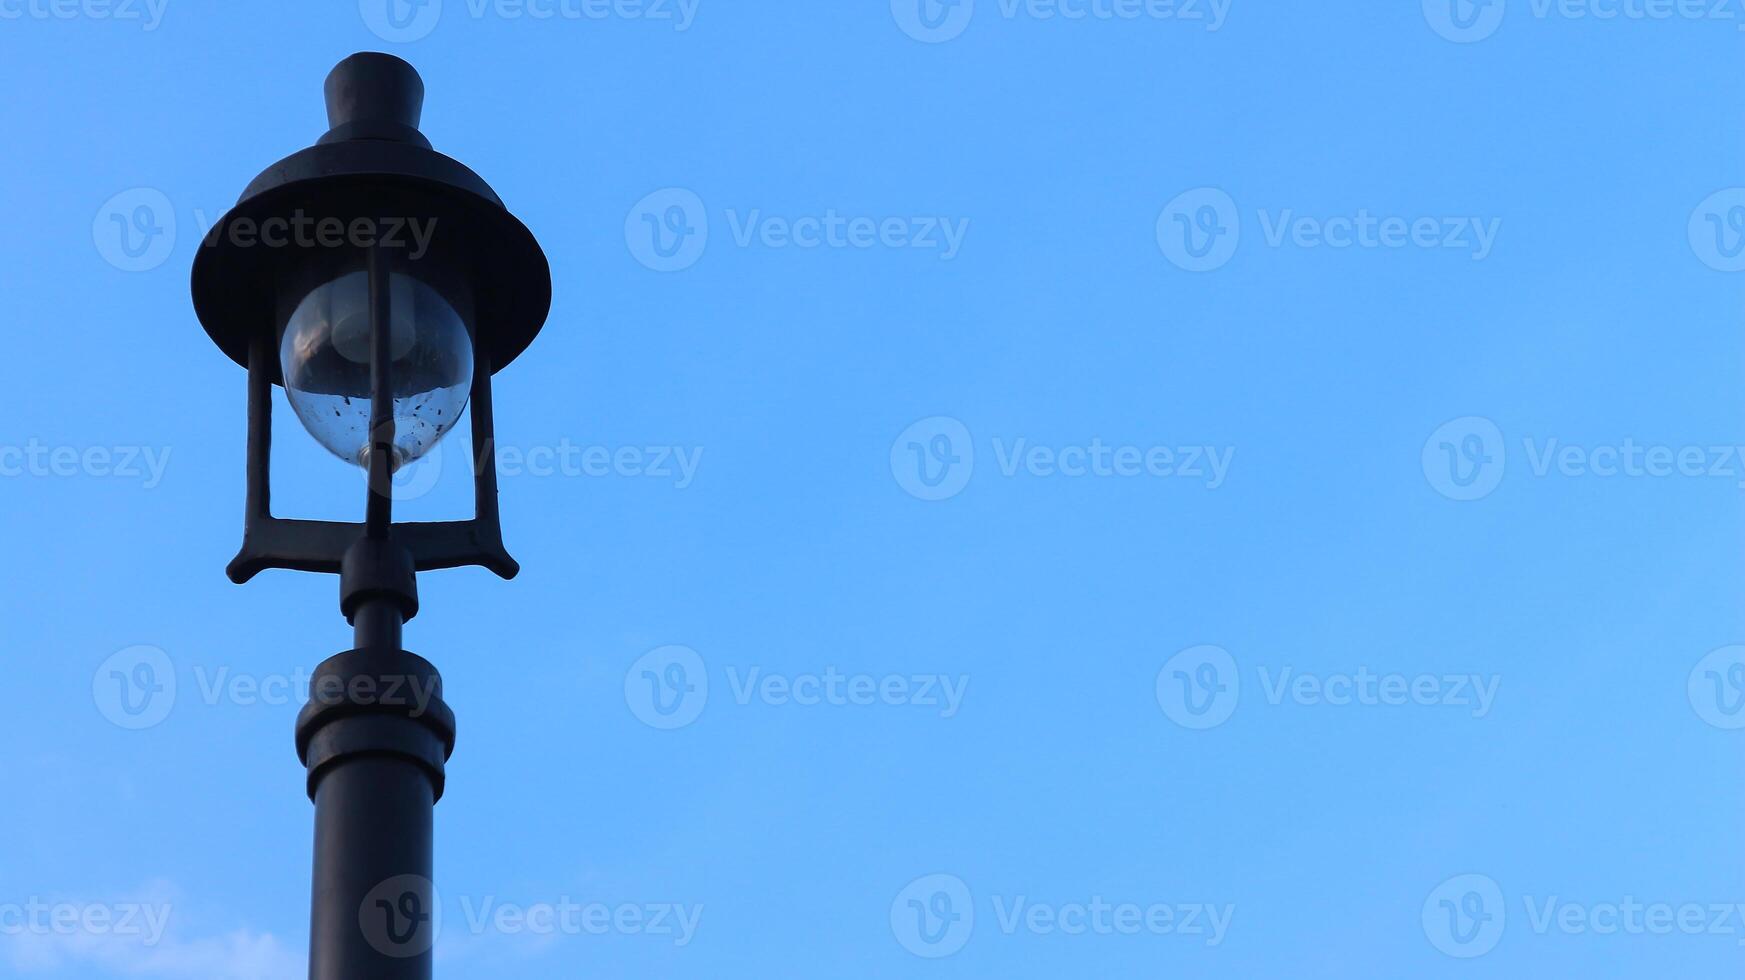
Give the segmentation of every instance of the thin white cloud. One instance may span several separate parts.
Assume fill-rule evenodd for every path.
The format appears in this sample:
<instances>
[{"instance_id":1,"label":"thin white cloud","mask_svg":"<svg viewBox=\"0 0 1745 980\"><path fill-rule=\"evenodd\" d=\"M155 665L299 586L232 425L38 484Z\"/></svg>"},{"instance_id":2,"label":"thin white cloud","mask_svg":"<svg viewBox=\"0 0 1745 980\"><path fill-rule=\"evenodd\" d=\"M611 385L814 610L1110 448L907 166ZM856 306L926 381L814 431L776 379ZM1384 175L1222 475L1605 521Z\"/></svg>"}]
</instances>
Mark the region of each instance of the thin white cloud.
<instances>
[{"instance_id":1,"label":"thin white cloud","mask_svg":"<svg viewBox=\"0 0 1745 980\"><path fill-rule=\"evenodd\" d=\"M0 959L18 976L56 973L75 967L118 977L139 977L157 980L303 980L307 973L304 954L291 951L274 935L242 928L209 936L191 936L178 926L172 890L160 885L147 889L148 897L106 902L50 902L50 911L25 912L20 904L8 907L0 918Z\"/></svg>"},{"instance_id":2,"label":"thin white cloud","mask_svg":"<svg viewBox=\"0 0 1745 980\"><path fill-rule=\"evenodd\" d=\"M170 980L300 980L306 975L303 958L290 952L275 936L241 929L223 936L186 940L170 937L151 947L140 937L89 934L23 933L3 937L8 963L20 974L59 971L71 966L96 967L117 976L155 977Z\"/></svg>"}]
</instances>

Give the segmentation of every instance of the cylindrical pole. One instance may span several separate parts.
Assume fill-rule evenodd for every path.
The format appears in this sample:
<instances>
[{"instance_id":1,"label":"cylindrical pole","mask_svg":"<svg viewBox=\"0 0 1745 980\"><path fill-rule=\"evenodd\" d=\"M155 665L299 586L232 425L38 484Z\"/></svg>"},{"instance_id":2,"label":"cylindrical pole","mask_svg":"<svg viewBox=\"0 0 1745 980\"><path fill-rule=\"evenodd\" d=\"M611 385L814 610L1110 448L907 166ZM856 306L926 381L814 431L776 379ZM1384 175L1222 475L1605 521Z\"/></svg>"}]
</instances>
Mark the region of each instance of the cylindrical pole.
<instances>
[{"instance_id":1,"label":"cylindrical pole","mask_svg":"<svg viewBox=\"0 0 1745 980\"><path fill-rule=\"evenodd\" d=\"M418 764L402 757L363 755L332 767L317 783L314 799L316 815L310 958L310 980L432 980L433 950L437 925L433 879L433 790L429 777Z\"/></svg>"},{"instance_id":2,"label":"cylindrical pole","mask_svg":"<svg viewBox=\"0 0 1745 980\"><path fill-rule=\"evenodd\" d=\"M364 597L352 612L358 648L322 663L311 682L311 701L298 720L297 743L308 773L308 791L316 810L310 957L310 980L430 980L439 918L433 882L433 809L444 790L444 765L454 745L454 715L442 700L440 675L426 660L398 648L403 606L389 594Z\"/></svg>"}]
</instances>

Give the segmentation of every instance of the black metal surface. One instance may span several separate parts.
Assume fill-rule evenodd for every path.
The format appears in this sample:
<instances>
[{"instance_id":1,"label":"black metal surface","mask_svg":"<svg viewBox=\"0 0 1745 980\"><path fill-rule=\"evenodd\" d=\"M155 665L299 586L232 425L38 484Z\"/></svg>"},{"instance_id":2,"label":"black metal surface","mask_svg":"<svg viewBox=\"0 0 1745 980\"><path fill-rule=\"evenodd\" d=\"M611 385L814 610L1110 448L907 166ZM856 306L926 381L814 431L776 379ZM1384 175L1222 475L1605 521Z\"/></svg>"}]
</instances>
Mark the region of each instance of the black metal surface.
<instances>
[{"instance_id":1,"label":"black metal surface","mask_svg":"<svg viewBox=\"0 0 1745 980\"><path fill-rule=\"evenodd\" d=\"M271 247L238 239L238 228L260 228L269 221L333 219L348 227L359 219L404 228L412 221L427 222L432 230L427 260L465 278L479 310L491 311L476 325L475 342L497 371L507 366L533 341L550 311L551 289L549 262L529 230L505 209L495 192L469 168L429 148L428 140L405 122L417 119L423 86L409 65L386 54L359 54L347 59L330 74L327 94L335 125L320 142L274 164L248 185L237 205L213 226L196 256L191 283L197 315L214 342L237 363L247 367L251 342L260 332L277 332L280 299L300 270L331 261L334 249L318 245ZM389 84L391 91L371 94L366 84L373 79ZM279 381L275 362L271 380Z\"/></svg>"},{"instance_id":2,"label":"black metal surface","mask_svg":"<svg viewBox=\"0 0 1745 980\"><path fill-rule=\"evenodd\" d=\"M323 87L330 129L321 139L322 143L353 139L386 139L417 143L429 149L428 141L419 130L424 91L423 82L411 65L397 58L379 54L359 53L345 59L331 71Z\"/></svg>"},{"instance_id":3,"label":"black metal surface","mask_svg":"<svg viewBox=\"0 0 1745 980\"><path fill-rule=\"evenodd\" d=\"M228 576L240 585L268 568L339 574L347 551L366 532L362 523L317 521L274 517L271 511L271 386L263 362L278 363L269 338L257 338L249 369L247 485L243 546L227 567ZM475 371L470 409L472 437L475 513L471 520L393 524L391 538L411 552L417 572L475 565L484 567L506 580L515 577L521 568L504 546L499 515L493 432L492 372L488 361L475 353Z\"/></svg>"},{"instance_id":4,"label":"black metal surface","mask_svg":"<svg viewBox=\"0 0 1745 980\"><path fill-rule=\"evenodd\" d=\"M390 261L385 249L377 248L369 250L367 267L371 330L369 450L365 531L370 538L384 540L388 538L392 522L392 477L396 464L394 453L395 428L391 348Z\"/></svg>"},{"instance_id":5,"label":"black metal surface","mask_svg":"<svg viewBox=\"0 0 1745 980\"><path fill-rule=\"evenodd\" d=\"M520 570L502 542L495 468L491 376L531 342L550 306L550 270L536 241L472 172L414 139L424 88L412 66L388 55L359 54L338 65L325 84L332 138L276 165L251 184L240 205L220 221L195 260L194 303L208 334L249 370L248 492L243 544L226 571L239 584L270 567L337 574L353 541L391 521L387 476L372 471L364 524L274 518L271 509L271 385L281 382L277 335L291 309L311 288L351 269L392 266L415 274L443 294L465 317L475 348L471 408L475 513L470 520L392 525L392 537L410 551L417 571L478 565L508 579ZM414 260L385 248L243 247L226 236L229 227L302 208L307 214L378 220L421 217L435 222L426 253ZM392 411L372 400L372 433L391 427ZM387 299L378 281L371 292L378 307Z\"/></svg>"},{"instance_id":6,"label":"black metal surface","mask_svg":"<svg viewBox=\"0 0 1745 980\"><path fill-rule=\"evenodd\" d=\"M340 608L346 618L361 630L357 617L362 611L384 607L393 609L396 615L396 626L415 617L419 609L413 556L402 544L389 538L366 535L353 542L342 559ZM397 645L398 640L372 639L380 645Z\"/></svg>"},{"instance_id":7,"label":"black metal surface","mask_svg":"<svg viewBox=\"0 0 1745 980\"><path fill-rule=\"evenodd\" d=\"M297 748L307 771L308 792L316 808L310 958L310 980L430 980L437 919L433 880L434 806L444 791L444 766L454 746L454 717L441 698L441 677L427 661L398 649L398 610L384 599L360 609L355 622L360 648L330 659L318 668L311 682L311 700L298 718Z\"/></svg>"},{"instance_id":8,"label":"black metal surface","mask_svg":"<svg viewBox=\"0 0 1745 980\"><path fill-rule=\"evenodd\" d=\"M356 649L325 661L311 680L311 700L297 719L296 744L316 811L310 961L311 980L430 980L438 912L433 877L434 807L445 791L445 766L455 743L454 716L441 697L441 678L428 662L401 649L404 623L418 612L416 571L479 564L509 579L519 568L503 547L497 503L491 377L530 344L550 309L550 272L539 245L476 174L432 149L418 129L424 85L408 64L387 55L359 54L335 67L324 87L331 128L318 144L277 163L250 184L239 204L217 224L194 262L193 300L203 326L223 351L248 369L247 505L243 546L227 571L239 583L271 567L340 574L342 611L353 626ZM370 477L364 523L276 519L271 510L272 386L279 381L278 339L289 311L312 287L358 267L370 275ZM467 521L394 524L390 485L394 423L390 359L391 273L408 268L450 300L465 319L474 347L471 398L475 515ZM230 234L242 224L296 213L344 221L423 217L436 223L427 254L410 259L381 247L249 247Z\"/></svg>"}]
</instances>

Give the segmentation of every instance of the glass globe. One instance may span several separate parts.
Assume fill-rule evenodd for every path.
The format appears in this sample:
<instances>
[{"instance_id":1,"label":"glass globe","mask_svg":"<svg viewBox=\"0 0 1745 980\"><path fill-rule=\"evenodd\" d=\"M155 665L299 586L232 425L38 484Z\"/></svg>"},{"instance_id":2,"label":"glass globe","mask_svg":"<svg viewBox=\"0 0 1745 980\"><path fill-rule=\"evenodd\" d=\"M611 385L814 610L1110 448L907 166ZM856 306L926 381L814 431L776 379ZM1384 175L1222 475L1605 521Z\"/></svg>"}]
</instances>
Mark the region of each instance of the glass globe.
<instances>
[{"instance_id":1,"label":"glass globe","mask_svg":"<svg viewBox=\"0 0 1745 980\"><path fill-rule=\"evenodd\" d=\"M370 452L371 378L371 342L368 274L357 270L315 288L296 306L283 331L280 351L282 375L289 402L306 429L325 447L342 459L367 468ZM395 423L393 470L425 454L458 419L469 398L474 365L470 338L460 315L435 290L412 276L395 273L389 277L391 377Z\"/></svg>"}]
</instances>

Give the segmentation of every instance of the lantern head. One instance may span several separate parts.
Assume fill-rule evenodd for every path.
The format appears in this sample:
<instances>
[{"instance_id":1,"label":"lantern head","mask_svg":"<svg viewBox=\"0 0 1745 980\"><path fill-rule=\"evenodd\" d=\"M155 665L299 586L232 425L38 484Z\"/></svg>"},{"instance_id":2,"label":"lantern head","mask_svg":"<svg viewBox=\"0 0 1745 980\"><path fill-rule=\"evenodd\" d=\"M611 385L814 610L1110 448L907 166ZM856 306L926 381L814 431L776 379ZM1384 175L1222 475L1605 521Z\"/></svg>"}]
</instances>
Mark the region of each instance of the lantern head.
<instances>
[{"instance_id":1,"label":"lantern head","mask_svg":"<svg viewBox=\"0 0 1745 980\"><path fill-rule=\"evenodd\" d=\"M519 568L503 546L497 508L490 380L530 344L545 322L552 296L549 264L535 239L476 173L434 150L419 129L424 85L411 65L386 54L361 53L343 60L325 80L329 130L316 144L276 163L258 176L205 238L193 267L194 310L211 339L249 374L248 506L243 547L228 572L239 583L271 567L338 573L359 538L392 539L405 549L415 570L477 564L510 578ZM366 521L357 524L281 519L270 508L271 386L281 385L303 426L334 455L372 471ZM474 447L475 515L467 521L393 524L387 475L429 451L470 405Z\"/></svg>"}]
</instances>

